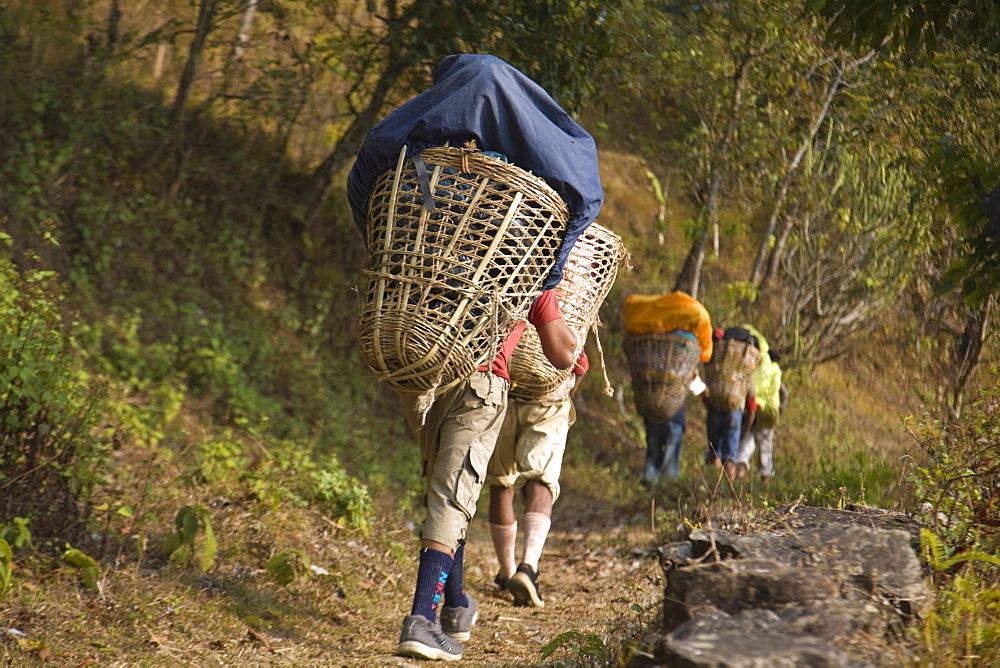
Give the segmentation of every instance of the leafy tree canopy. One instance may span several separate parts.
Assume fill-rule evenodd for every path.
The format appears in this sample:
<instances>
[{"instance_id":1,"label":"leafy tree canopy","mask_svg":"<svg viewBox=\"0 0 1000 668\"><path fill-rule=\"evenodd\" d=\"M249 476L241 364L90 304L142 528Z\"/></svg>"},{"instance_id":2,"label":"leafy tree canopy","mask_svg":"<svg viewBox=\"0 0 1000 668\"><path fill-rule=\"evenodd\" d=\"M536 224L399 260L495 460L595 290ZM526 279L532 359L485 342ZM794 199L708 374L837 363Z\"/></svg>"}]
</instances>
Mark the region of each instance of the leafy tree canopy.
<instances>
[{"instance_id":1,"label":"leafy tree canopy","mask_svg":"<svg viewBox=\"0 0 1000 668\"><path fill-rule=\"evenodd\" d=\"M966 251L946 275L941 291L960 288L969 304L981 304L1000 289L1000 208L995 204L1000 189L1000 139L992 128L976 125L986 109L996 108L1000 59L1000 6L991 0L895 0L874 3L857 0L815 0L808 5L808 10L830 18L827 38L839 44L881 47L887 55L905 54L904 66L915 68L924 68L939 80L949 63L959 63L962 71L974 70L980 74L975 86L964 88L962 96L951 101L943 119L925 117L919 121L942 130L927 166L937 175L941 199L953 213L963 232ZM976 100L974 105L966 104L967 99Z\"/></svg>"}]
</instances>

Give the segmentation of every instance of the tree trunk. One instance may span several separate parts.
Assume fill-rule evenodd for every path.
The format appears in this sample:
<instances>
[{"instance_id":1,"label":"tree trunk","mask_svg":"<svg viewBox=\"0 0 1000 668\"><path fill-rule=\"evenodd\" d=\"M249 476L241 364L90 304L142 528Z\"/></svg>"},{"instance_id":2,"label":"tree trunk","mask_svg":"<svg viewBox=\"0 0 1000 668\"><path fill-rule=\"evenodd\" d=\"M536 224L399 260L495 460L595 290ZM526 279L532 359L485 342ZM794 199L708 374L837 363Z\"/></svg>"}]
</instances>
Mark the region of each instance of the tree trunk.
<instances>
[{"instance_id":1,"label":"tree trunk","mask_svg":"<svg viewBox=\"0 0 1000 668\"><path fill-rule=\"evenodd\" d=\"M773 207L771 216L761 242L761 247L756 258L750 281L757 285L758 293L762 293L773 278L782 259L782 254L794 220L794 214L785 216L773 247L768 251L770 239L773 234L779 215L790 185L793 172L797 170L808 147L813 141L827 115L837 93L842 87L844 75L856 70L873 58L876 52L870 51L851 63L845 64L842 59L835 77L827 89L823 104L814 121L809 133L790 164L782 181L778 196Z\"/></svg>"},{"instance_id":2,"label":"tree trunk","mask_svg":"<svg viewBox=\"0 0 1000 668\"><path fill-rule=\"evenodd\" d=\"M108 16L108 34L106 48L108 54L113 54L119 40L119 30L121 15L119 0L112 0Z\"/></svg>"},{"instance_id":3,"label":"tree trunk","mask_svg":"<svg viewBox=\"0 0 1000 668\"><path fill-rule=\"evenodd\" d=\"M243 58L256 11L260 0L245 0L244 8L241 17L237 33L229 59L229 66L237 65Z\"/></svg>"},{"instance_id":4,"label":"tree trunk","mask_svg":"<svg viewBox=\"0 0 1000 668\"><path fill-rule=\"evenodd\" d=\"M169 116L168 127L168 136L173 138L175 148L179 148L183 141L184 125L187 104L194 82L199 70L206 40L211 30L213 20L215 13L217 0L200 0L198 20L195 35L189 50L189 55L179 85L177 94Z\"/></svg>"},{"instance_id":5,"label":"tree trunk","mask_svg":"<svg viewBox=\"0 0 1000 668\"><path fill-rule=\"evenodd\" d=\"M967 325L963 335L958 368L959 372L954 385L951 404L949 406L949 411L955 420L960 418L963 405L964 389L971 375L980 362L989 328L989 323L994 299L991 295L974 315Z\"/></svg>"},{"instance_id":6,"label":"tree trunk","mask_svg":"<svg viewBox=\"0 0 1000 668\"><path fill-rule=\"evenodd\" d=\"M685 261L681 271L678 275L674 288L675 291L683 291L697 299L700 286L700 281L705 253L705 246L708 240L709 228L706 224L694 240Z\"/></svg>"},{"instance_id":7,"label":"tree trunk","mask_svg":"<svg viewBox=\"0 0 1000 668\"><path fill-rule=\"evenodd\" d=\"M355 156L369 130L379 121L389 93L395 85L402 70L391 66L382 76L366 107L358 114L327 156L313 172L310 178L306 197L307 207L306 220L311 223L316 221L329 193L332 176L345 167L350 159Z\"/></svg>"},{"instance_id":8,"label":"tree trunk","mask_svg":"<svg viewBox=\"0 0 1000 668\"><path fill-rule=\"evenodd\" d=\"M725 129L714 149L708 187L705 199L705 225L693 242L681 271L676 280L674 289L683 291L697 298L705 254L705 246L708 241L708 234L712 232L717 254L718 222L718 213L721 188L729 161L729 151L738 126L740 112L742 105L742 96L747 84L747 77L750 66L758 54L750 53L740 62L733 75L734 83L729 115Z\"/></svg>"},{"instance_id":9,"label":"tree trunk","mask_svg":"<svg viewBox=\"0 0 1000 668\"><path fill-rule=\"evenodd\" d=\"M389 2L386 6L388 33L384 41L388 52L379 58L387 64L369 98L366 107L356 114L348 128L335 144L332 150L311 175L305 196L306 206L306 222L310 225L316 222L328 195L333 176L345 167L350 159L355 156L369 130L380 120L389 96L402 74L411 64L401 49L397 34L410 28L409 24L423 7L421 0L416 0L398 14L396 2Z\"/></svg>"},{"instance_id":10,"label":"tree trunk","mask_svg":"<svg viewBox=\"0 0 1000 668\"><path fill-rule=\"evenodd\" d=\"M781 261L786 243L791 231L796 213L794 210L786 213L783 219L773 248L767 258L767 263L764 273L761 278L758 288L761 293L765 288L770 282L776 274L778 265Z\"/></svg>"},{"instance_id":11,"label":"tree trunk","mask_svg":"<svg viewBox=\"0 0 1000 668\"><path fill-rule=\"evenodd\" d=\"M770 241L775 232L780 212L789 189L793 177L799 166L804 155L814 140L828 113L832 102L840 87L843 71L839 67L836 75L829 85L822 105L815 117L809 131L796 152L788 164L779 184L778 192L773 203L771 213L766 227L762 236L761 244L756 257L750 278L750 283L755 284L760 288L759 284L764 270L766 257L771 247Z\"/></svg>"}]
</instances>

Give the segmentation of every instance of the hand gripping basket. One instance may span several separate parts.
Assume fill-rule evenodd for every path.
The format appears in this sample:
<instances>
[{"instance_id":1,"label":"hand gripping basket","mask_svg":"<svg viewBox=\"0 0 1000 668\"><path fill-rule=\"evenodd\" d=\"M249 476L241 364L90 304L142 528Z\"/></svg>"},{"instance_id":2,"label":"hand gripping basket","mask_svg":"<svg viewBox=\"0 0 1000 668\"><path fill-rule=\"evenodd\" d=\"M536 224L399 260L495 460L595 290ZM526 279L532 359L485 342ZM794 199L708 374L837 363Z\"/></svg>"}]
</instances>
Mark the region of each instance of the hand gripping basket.
<instances>
[{"instance_id":1,"label":"hand gripping basket","mask_svg":"<svg viewBox=\"0 0 1000 668\"><path fill-rule=\"evenodd\" d=\"M624 345L632 376L636 409L642 417L652 422L663 422L672 418L683 406L701 354L701 348L697 339L673 332L626 333Z\"/></svg>"},{"instance_id":2,"label":"hand gripping basket","mask_svg":"<svg viewBox=\"0 0 1000 668\"><path fill-rule=\"evenodd\" d=\"M750 343L731 339L716 339L713 345L713 353L710 361L705 366L705 380L709 393L708 403L714 410L726 412L735 410L743 406L755 372L761 361L760 351Z\"/></svg>"},{"instance_id":3,"label":"hand gripping basket","mask_svg":"<svg viewBox=\"0 0 1000 668\"><path fill-rule=\"evenodd\" d=\"M405 147L395 169L388 170L376 182L369 199L367 239L369 255L362 298L360 332L362 355L371 369L396 390L423 394L425 399L452 387L493 358L513 325L524 317L554 263L567 225L568 211L563 199L542 180L513 165L467 149L445 147L422 150L417 160L407 160ZM415 164L425 167L423 184Z\"/></svg>"},{"instance_id":4,"label":"hand gripping basket","mask_svg":"<svg viewBox=\"0 0 1000 668\"><path fill-rule=\"evenodd\" d=\"M629 255L619 235L593 222L576 242L564 268L562 279L555 289L564 320L577 336L576 357L583 349L589 329L598 325L599 310L616 279L618 271L623 262L627 263ZM538 400L549 396L564 386L574 370L557 370L545 357L536 329L528 324L509 362L508 367L512 382L509 395L528 400Z\"/></svg>"}]
</instances>

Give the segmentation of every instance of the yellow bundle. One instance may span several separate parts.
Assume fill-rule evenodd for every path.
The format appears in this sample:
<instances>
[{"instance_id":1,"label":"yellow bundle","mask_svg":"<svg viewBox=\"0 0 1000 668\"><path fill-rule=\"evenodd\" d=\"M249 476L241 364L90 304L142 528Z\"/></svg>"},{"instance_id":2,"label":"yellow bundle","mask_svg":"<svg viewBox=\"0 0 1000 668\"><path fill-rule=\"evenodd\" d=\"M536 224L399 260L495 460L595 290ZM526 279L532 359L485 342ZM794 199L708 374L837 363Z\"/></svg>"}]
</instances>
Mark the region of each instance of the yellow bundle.
<instances>
[{"instance_id":1,"label":"yellow bundle","mask_svg":"<svg viewBox=\"0 0 1000 668\"><path fill-rule=\"evenodd\" d=\"M688 331L696 336L701 347L700 361L707 362L712 357L712 327L710 317L707 311L699 301L681 291L676 291L666 295L651 296L641 295L629 295L624 302L623 316L626 334L664 333L679 329Z\"/></svg>"}]
</instances>

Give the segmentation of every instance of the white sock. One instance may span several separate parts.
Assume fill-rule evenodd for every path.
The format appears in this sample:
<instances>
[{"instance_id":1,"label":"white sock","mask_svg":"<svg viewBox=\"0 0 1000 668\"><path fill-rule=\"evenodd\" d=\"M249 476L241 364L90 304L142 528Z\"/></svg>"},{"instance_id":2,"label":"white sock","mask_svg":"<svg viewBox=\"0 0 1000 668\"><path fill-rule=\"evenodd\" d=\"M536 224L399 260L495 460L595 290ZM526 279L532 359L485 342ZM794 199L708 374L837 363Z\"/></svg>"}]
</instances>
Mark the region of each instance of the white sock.
<instances>
[{"instance_id":1,"label":"white sock","mask_svg":"<svg viewBox=\"0 0 1000 668\"><path fill-rule=\"evenodd\" d=\"M518 526L516 520L512 525L501 525L489 523L490 531L497 556L500 563L500 570L499 574L501 578L511 578L516 571L517 564L515 555L517 531Z\"/></svg>"},{"instance_id":2,"label":"white sock","mask_svg":"<svg viewBox=\"0 0 1000 668\"><path fill-rule=\"evenodd\" d=\"M552 520L542 513L532 512L527 512L523 514L524 534L524 548L521 562L530 566L537 573L538 565Z\"/></svg>"}]
</instances>

